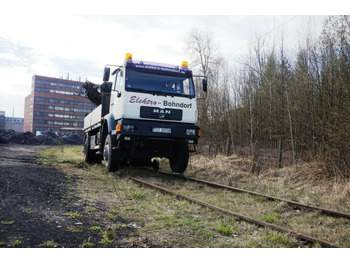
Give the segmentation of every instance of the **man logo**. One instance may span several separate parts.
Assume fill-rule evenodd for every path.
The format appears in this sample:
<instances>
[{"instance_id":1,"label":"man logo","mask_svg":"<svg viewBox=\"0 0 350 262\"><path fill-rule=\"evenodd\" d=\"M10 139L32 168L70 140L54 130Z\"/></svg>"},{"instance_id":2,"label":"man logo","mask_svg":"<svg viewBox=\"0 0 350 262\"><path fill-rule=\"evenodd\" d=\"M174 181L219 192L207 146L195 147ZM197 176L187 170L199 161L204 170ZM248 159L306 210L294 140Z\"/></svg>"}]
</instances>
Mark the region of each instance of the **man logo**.
<instances>
[{"instance_id":1,"label":"man logo","mask_svg":"<svg viewBox=\"0 0 350 262\"><path fill-rule=\"evenodd\" d=\"M153 109L153 113L156 114L158 114L159 119L165 119L166 114L167 115L171 115L171 110L163 109Z\"/></svg>"}]
</instances>

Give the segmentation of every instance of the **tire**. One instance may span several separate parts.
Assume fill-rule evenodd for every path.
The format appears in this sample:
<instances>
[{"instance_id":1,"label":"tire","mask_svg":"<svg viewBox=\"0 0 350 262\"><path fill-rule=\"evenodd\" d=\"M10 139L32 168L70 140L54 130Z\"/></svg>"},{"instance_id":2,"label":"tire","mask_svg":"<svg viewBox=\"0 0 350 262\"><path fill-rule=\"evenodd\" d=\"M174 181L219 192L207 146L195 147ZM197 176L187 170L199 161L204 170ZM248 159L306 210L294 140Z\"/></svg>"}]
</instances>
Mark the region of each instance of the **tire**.
<instances>
[{"instance_id":1,"label":"tire","mask_svg":"<svg viewBox=\"0 0 350 262\"><path fill-rule=\"evenodd\" d=\"M131 165L134 166L152 166L151 158L132 158L131 161Z\"/></svg>"},{"instance_id":2,"label":"tire","mask_svg":"<svg viewBox=\"0 0 350 262\"><path fill-rule=\"evenodd\" d=\"M189 158L189 151L188 144L184 143L179 143L181 144L175 144L170 156L169 160L170 164L170 169L171 167L172 172L181 173L183 173L186 169L188 164Z\"/></svg>"},{"instance_id":3,"label":"tire","mask_svg":"<svg viewBox=\"0 0 350 262\"><path fill-rule=\"evenodd\" d=\"M113 149L114 146L115 148L115 143L113 142L111 134L106 137L103 153L103 156L105 167L108 172L113 172L117 171L121 163L121 158L120 149Z\"/></svg>"},{"instance_id":4,"label":"tire","mask_svg":"<svg viewBox=\"0 0 350 262\"><path fill-rule=\"evenodd\" d=\"M158 171L160 166L160 165L159 161L154 159L152 162L152 167L154 171Z\"/></svg>"},{"instance_id":5,"label":"tire","mask_svg":"<svg viewBox=\"0 0 350 262\"><path fill-rule=\"evenodd\" d=\"M101 154L99 154L95 153L93 162L97 164L101 164L101 163L103 159L103 155Z\"/></svg>"},{"instance_id":6,"label":"tire","mask_svg":"<svg viewBox=\"0 0 350 262\"><path fill-rule=\"evenodd\" d=\"M84 138L84 161L88 163L93 163L94 161L94 151L92 150L90 150L90 137L86 134Z\"/></svg>"}]
</instances>

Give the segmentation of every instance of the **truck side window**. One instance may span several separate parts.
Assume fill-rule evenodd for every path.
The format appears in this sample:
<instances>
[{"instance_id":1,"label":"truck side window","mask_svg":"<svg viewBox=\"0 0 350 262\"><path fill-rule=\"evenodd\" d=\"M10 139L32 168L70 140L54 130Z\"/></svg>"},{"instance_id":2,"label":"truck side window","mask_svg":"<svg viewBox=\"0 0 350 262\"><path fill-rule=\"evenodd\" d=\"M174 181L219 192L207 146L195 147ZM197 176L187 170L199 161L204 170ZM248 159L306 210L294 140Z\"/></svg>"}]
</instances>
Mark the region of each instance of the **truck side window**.
<instances>
[{"instance_id":1,"label":"truck side window","mask_svg":"<svg viewBox=\"0 0 350 262\"><path fill-rule=\"evenodd\" d=\"M183 82L183 92L186 94L191 94L190 89L189 79L185 79Z\"/></svg>"},{"instance_id":2,"label":"truck side window","mask_svg":"<svg viewBox=\"0 0 350 262\"><path fill-rule=\"evenodd\" d=\"M116 76L115 83L115 90L119 91L119 93L122 89L122 77L123 79L121 71L119 71Z\"/></svg>"}]
</instances>

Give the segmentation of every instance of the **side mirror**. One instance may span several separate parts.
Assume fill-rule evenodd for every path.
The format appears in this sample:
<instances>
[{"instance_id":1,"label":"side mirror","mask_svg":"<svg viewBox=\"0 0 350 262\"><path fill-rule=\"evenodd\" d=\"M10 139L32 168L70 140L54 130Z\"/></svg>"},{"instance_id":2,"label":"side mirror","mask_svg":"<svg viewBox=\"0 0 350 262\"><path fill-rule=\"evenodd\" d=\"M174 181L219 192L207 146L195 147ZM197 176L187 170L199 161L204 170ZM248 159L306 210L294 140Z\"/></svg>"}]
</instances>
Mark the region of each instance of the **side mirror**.
<instances>
[{"instance_id":1,"label":"side mirror","mask_svg":"<svg viewBox=\"0 0 350 262\"><path fill-rule=\"evenodd\" d=\"M206 79L202 79L202 83L203 91L206 92L207 92L207 80Z\"/></svg>"},{"instance_id":2,"label":"side mirror","mask_svg":"<svg viewBox=\"0 0 350 262\"><path fill-rule=\"evenodd\" d=\"M109 81L110 73L110 68L109 67L105 67L104 70L103 81Z\"/></svg>"}]
</instances>

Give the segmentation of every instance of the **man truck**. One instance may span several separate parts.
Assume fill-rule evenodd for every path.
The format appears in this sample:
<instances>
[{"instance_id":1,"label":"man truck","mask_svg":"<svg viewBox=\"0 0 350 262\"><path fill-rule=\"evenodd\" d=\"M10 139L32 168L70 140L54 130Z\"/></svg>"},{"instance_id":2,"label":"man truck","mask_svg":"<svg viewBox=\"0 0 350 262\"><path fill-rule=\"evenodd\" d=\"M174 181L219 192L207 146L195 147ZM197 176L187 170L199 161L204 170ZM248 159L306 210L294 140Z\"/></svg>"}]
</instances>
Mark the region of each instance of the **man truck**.
<instances>
[{"instance_id":1,"label":"man truck","mask_svg":"<svg viewBox=\"0 0 350 262\"><path fill-rule=\"evenodd\" d=\"M193 75L186 61L180 66L174 66L142 61L134 61L131 54L127 54L123 66L106 65L104 69L103 83L99 86L87 81L83 86L86 92L86 96L96 105L95 109L84 118L84 160L89 163L99 163L103 160L107 171L114 172L123 164L152 166L157 169L160 163L152 158L168 158L172 172L183 173L187 168L190 152L195 152L195 147L200 136L200 129L196 124L198 114L196 102L197 100L193 77L202 77L202 90L207 93L207 81L205 77Z\"/></svg>"}]
</instances>

